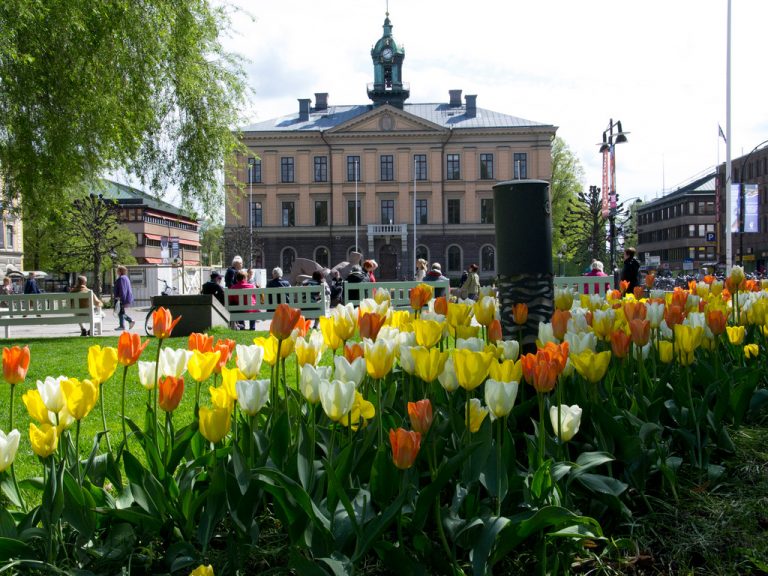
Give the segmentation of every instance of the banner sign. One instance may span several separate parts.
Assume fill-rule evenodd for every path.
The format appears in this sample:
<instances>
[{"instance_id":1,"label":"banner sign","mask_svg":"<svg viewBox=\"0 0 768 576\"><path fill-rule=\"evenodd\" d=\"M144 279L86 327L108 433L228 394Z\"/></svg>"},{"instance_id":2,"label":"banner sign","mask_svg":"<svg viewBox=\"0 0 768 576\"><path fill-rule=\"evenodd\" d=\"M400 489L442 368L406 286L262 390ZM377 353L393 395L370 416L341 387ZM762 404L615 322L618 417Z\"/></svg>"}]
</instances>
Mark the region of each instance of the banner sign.
<instances>
[{"instance_id":1,"label":"banner sign","mask_svg":"<svg viewBox=\"0 0 768 576\"><path fill-rule=\"evenodd\" d=\"M171 259L179 257L179 237L171 237L170 240L171 245L170 254Z\"/></svg>"},{"instance_id":2,"label":"banner sign","mask_svg":"<svg viewBox=\"0 0 768 576\"><path fill-rule=\"evenodd\" d=\"M748 233L757 233L759 230L758 207L758 184L744 184L744 201L745 205L744 212L744 228L743 232Z\"/></svg>"},{"instance_id":3,"label":"banner sign","mask_svg":"<svg viewBox=\"0 0 768 576\"><path fill-rule=\"evenodd\" d=\"M609 215L609 204L608 200L609 188L609 151L607 148L603 153L602 180L602 214L603 218L607 218Z\"/></svg>"},{"instance_id":4,"label":"banner sign","mask_svg":"<svg viewBox=\"0 0 768 576\"><path fill-rule=\"evenodd\" d=\"M740 230L740 194L741 184L731 184L731 192L729 200L729 205L727 206L728 212L731 216L731 233L738 233Z\"/></svg>"},{"instance_id":5,"label":"banner sign","mask_svg":"<svg viewBox=\"0 0 768 576\"><path fill-rule=\"evenodd\" d=\"M616 178L615 171L615 148L611 147L610 150L610 179L609 202L609 208L614 211L617 207L616 185L615 178Z\"/></svg>"}]
</instances>

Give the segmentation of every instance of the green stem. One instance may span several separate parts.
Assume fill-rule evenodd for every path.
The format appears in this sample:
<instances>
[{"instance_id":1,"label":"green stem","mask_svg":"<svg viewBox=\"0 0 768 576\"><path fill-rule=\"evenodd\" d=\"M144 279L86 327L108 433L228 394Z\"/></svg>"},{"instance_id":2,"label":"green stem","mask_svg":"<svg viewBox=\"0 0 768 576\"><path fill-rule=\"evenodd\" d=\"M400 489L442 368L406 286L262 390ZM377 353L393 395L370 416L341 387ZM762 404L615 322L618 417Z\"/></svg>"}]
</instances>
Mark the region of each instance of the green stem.
<instances>
[{"instance_id":1,"label":"green stem","mask_svg":"<svg viewBox=\"0 0 768 576\"><path fill-rule=\"evenodd\" d=\"M154 378L153 399L153 404L152 419L154 436L155 446L159 453L159 450L157 416L158 396L158 389L159 385L158 381L159 367L160 353L164 339L159 339L156 357L156 361Z\"/></svg>"},{"instance_id":2,"label":"green stem","mask_svg":"<svg viewBox=\"0 0 768 576\"><path fill-rule=\"evenodd\" d=\"M378 405L377 406L379 412L377 421L378 425L378 445L380 449L383 445L383 418L382 395L382 379L378 379L376 382L377 398Z\"/></svg>"},{"instance_id":3,"label":"green stem","mask_svg":"<svg viewBox=\"0 0 768 576\"><path fill-rule=\"evenodd\" d=\"M166 465L169 463L171 454L173 447L173 435L172 416L172 412L168 411L166 414L166 420L165 424L166 436L164 444L165 450L165 456L164 460Z\"/></svg>"},{"instance_id":4,"label":"green stem","mask_svg":"<svg viewBox=\"0 0 768 576\"><path fill-rule=\"evenodd\" d=\"M75 448L75 463L77 474L78 483L82 488L83 479L82 479L80 462L79 443L80 436L81 420L77 420L76 425Z\"/></svg>"},{"instance_id":5,"label":"green stem","mask_svg":"<svg viewBox=\"0 0 768 576\"><path fill-rule=\"evenodd\" d=\"M99 390L101 414L103 429L104 434L106 438L108 450L111 454L112 449L106 424L104 405L103 387L103 383L100 383L99 386L100 390Z\"/></svg>"},{"instance_id":6,"label":"green stem","mask_svg":"<svg viewBox=\"0 0 768 576\"><path fill-rule=\"evenodd\" d=\"M697 465L700 471L702 470L702 453L703 449L699 422L696 413L692 395L692 389L690 371L686 369L686 378L688 397L690 405L690 413L694 423L696 438L696 453Z\"/></svg>"},{"instance_id":7,"label":"green stem","mask_svg":"<svg viewBox=\"0 0 768 576\"><path fill-rule=\"evenodd\" d=\"M11 384L10 389L10 417L9 432L14 429L14 403L15 389L15 385Z\"/></svg>"},{"instance_id":8,"label":"green stem","mask_svg":"<svg viewBox=\"0 0 768 576\"><path fill-rule=\"evenodd\" d=\"M126 364L124 367L122 382L121 393L121 421L122 425L123 445L123 449L128 450L127 439L126 425L125 416L125 387L127 375L128 367Z\"/></svg>"},{"instance_id":9,"label":"green stem","mask_svg":"<svg viewBox=\"0 0 768 576\"><path fill-rule=\"evenodd\" d=\"M254 433L256 421L256 415L254 415L249 417L249 453L250 457L249 464L249 468L255 467L255 450Z\"/></svg>"},{"instance_id":10,"label":"green stem","mask_svg":"<svg viewBox=\"0 0 768 576\"><path fill-rule=\"evenodd\" d=\"M501 458L502 454L503 430L503 426L506 422L506 416L498 420L496 449L497 448L496 454L497 458L496 466L497 470L497 498L496 515L497 517L501 516L501 510L502 496L501 492L502 460Z\"/></svg>"},{"instance_id":11,"label":"green stem","mask_svg":"<svg viewBox=\"0 0 768 576\"><path fill-rule=\"evenodd\" d=\"M543 393L538 393L539 415L538 459L538 468L541 468L544 462L545 442L545 435L546 433L544 421L544 397Z\"/></svg>"}]
</instances>

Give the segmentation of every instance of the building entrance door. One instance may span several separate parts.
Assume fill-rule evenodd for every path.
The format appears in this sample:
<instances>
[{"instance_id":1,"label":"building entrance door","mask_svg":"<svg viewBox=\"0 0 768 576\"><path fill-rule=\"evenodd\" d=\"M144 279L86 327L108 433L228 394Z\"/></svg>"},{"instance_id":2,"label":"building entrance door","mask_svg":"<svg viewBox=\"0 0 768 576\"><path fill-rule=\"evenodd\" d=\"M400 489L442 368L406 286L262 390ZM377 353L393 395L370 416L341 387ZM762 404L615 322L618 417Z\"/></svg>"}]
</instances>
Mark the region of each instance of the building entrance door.
<instances>
[{"instance_id":1,"label":"building entrance door","mask_svg":"<svg viewBox=\"0 0 768 576\"><path fill-rule=\"evenodd\" d=\"M387 244L381 247L379 255L379 265L377 278L384 281L394 281L398 279L398 270L399 268L397 250L392 244Z\"/></svg>"}]
</instances>

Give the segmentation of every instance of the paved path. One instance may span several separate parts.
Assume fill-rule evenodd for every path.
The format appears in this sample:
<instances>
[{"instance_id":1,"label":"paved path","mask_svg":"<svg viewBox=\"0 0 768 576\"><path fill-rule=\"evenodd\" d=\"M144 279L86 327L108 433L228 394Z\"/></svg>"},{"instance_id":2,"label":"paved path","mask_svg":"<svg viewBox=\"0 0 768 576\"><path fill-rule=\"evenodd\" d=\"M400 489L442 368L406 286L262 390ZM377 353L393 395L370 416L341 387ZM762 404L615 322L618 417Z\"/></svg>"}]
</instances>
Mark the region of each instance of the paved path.
<instances>
[{"instance_id":1,"label":"paved path","mask_svg":"<svg viewBox=\"0 0 768 576\"><path fill-rule=\"evenodd\" d=\"M76 324L52 324L48 325L16 326L10 327L11 338L4 343L11 343L14 339L29 338L43 338L80 337L80 327ZM119 335L117 316L113 314L112 310L108 309L104 312L102 336L115 336ZM136 321L132 332L145 336L144 325L148 307L130 308L129 315ZM256 321L256 331L269 331L270 321ZM0 327L0 340L3 333Z\"/></svg>"}]
</instances>

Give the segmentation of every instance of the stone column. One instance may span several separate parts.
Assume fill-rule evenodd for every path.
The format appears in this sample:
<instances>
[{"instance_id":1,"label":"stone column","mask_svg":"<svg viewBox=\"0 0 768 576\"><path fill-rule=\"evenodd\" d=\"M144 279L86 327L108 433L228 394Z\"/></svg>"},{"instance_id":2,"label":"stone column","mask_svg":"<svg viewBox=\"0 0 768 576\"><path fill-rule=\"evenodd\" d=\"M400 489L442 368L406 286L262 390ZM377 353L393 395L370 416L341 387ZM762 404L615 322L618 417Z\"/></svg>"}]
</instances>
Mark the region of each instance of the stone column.
<instances>
[{"instance_id":1,"label":"stone column","mask_svg":"<svg viewBox=\"0 0 768 576\"><path fill-rule=\"evenodd\" d=\"M494 216L496 240L500 317L505 340L517 336L521 344L521 352L534 352L539 322L549 322L553 312L554 291L553 285L552 236L551 209L548 182L539 180L515 180L498 183L494 187ZM521 331L512 320L512 307L518 303L525 303L528 307L528 319Z\"/></svg>"}]
</instances>

